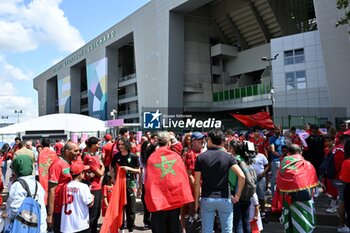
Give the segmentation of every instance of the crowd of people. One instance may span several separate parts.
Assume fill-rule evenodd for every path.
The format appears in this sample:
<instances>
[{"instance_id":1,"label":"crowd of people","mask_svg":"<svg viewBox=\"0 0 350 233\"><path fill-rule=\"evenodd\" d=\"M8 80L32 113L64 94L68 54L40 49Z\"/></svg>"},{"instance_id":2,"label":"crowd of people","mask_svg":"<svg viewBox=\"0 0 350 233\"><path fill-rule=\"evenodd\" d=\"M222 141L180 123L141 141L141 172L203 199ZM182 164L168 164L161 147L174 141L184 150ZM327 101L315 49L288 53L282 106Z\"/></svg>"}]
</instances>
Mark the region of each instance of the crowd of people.
<instances>
[{"instance_id":1,"label":"crowd of people","mask_svg":"<svg viewBox=\"0 0 350 233\"><path fill-rule=\"evenodd\" d=\"M137 138L135 133L122 128L116 138L107 133L103 138L89 137L86 141L78 140L78 142L57 140L53 144L48 138L44 138L34 146L31 140L23 141L16 137L14 146L4 145L1 150L2 166L2 176L0 190L4 188L9 189L9 196L2 216L5 220L5 232L10 232L18 217L22 204L30 192L40 206L40 217L37 225L41 232L111 232L134 232L136 212L136 198L141 198L144 209L143 218L144 228L156 233L177 232L185 232L201 218L201 233L213 232L214 227L224 232L248 233L263 231L263 222L268 221L266 213L266 202L277 203L282 210L281 221L286 232L311 232L315 227L313 199L325 191L330 197L330 206L326 211L331 213L338 212L339 220L337 232L349 232L349 217L346 222L345 215L350 216L350 135L350 131L343 122L338 132L327 122L327 133L322 133L316 125L310 125L300 132L293 127L284 131L278 126L269 130L255 128L243 133L229 129L224 132L219 129L212 129L207 132L190 132L180 136L168 131L154 132L144 132L141 138ZM325 160L335 168L332 175ZM97 225L101 214L104 218L102 226ZM23 181L28 185L29 189L22 185ZM267 195L271 195L273 199L267 199Z\"/></svg>"}]
</instances>

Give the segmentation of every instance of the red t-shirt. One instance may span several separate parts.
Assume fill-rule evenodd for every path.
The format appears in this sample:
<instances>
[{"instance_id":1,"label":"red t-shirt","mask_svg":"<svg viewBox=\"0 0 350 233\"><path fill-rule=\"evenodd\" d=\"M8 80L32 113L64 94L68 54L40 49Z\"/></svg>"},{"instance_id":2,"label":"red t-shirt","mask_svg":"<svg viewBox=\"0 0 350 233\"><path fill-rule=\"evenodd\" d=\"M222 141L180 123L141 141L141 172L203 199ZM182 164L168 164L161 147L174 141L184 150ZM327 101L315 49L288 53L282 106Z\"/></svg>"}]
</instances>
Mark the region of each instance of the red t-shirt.
<instances>
[{"instance_id":1,"label":"red t-shirt","mask_svg":"<svg viewBox=\"0 0 350 233\"><path fill-rule=\"evenodd\" d=\"M113 143L111 142L109 142L105 144L102 148L102 152L104 155L104 164L106 167L110 166L110 165L112 161L112 151Z\"/></svg>"},{"instance_id":2,"label":"red t-shirt","mask_svg":"<svg viewBox=\"0 0 350 233\"><path fill-rule=\"evenodd\" d=\"M102 197L102 215L104 218L107 208L107 207L104 201L104 197L107 197L107 200L109 204L111 199L113 189L113 185L109 186L111 185L105 185L103 186Z\"/></svg>"},{"instance_id":3,"label":"red t-shirt","mask_svg":"<svg viewBox=\"0 0 350 233\"><path fill-rule=\"evenodd\" d=\"M55 213L61 213L63 202L63 189L64 185L68 184L68 182L72 180L72 178L70 172L70 164L61 157L58 157L52 164L49 169L49 182L53 183L58 185L57 186L55 191L54 212Z\"/></svg>"},{"instance_id":4,"label":"red t-shirt","mask_svg":"<svg viewBox=\"0 0 350 233\"><path fill-rule=\"evenodd\" d=\"M350 183L350 159L346 159L342 164L342 168L340 174L340 178L343 182L348 183Z\"/></svg>"},{"instance_id":5,"label":"red t-shirt","mask_svg":"<svg viewBox=\"0 0 350 233\"><path fill-rule=\"evenodd\" d=\"M265 141L263 137L259 137L258 139L255 139L255 137L251 137L250 140L250 142L254 143L254 146L255 144L258 148L258 152L266 156L265 148L266 146Z\"/></svg>"},{"instance_id":6,"label":"red t-shirt","mask_svg":"<svg viewBox=\"0 0 350 233\"><path fill-rule=\"evenodd\" d=\"M200 154L194 151L195 150L190 149L185 155L184 161L186 169L188 170L192 170L194 172L192 172L193 174L191 175L194 175L195 164L196 162L197 156Z\"/></svg>"},{"instance_id":7,"label":"red t-shirt","mask_svg":"<svg viewBox=\"0 0 350 233\"><path fill-rule=\"evenodd\" d=\"M345 157L344 150L344 146L340 144L337 144L333 150L334 156L335 170L336 168L336 175L334 179L335 179L339 180L340 172L342 168L342 164L344 161Z\"/></svg>"},{"instance_id":8,"label":"red t-shirt","mask_svg":"<svg viewBox=\"0 0 350 233\"><path fill-rule=\"evenodd\" d=\"M294 134L296 135L291 136L291 140L292 144L296 144L300 146L302 148L303 145L301 140L299 136L300 135Z\"/></svg>"},{"instance_id":9,"label":"red t-shirt","mask_svg":"<svg viewBox=\"0 0 350 233\"><path fill-rule=\"evenodd\" d=\"M63 148L63 144L59 142L57 142L56 144L55 142L54 149L57 155L61 155L61 149Z\"/></svg>"},{"instance_id":10,"label":"red t-shirt","mask_svg":"<svg viewBox=\"0 0 350 233\"><path fill-rule=\"evenodd\" d=\"M93 156L90 154L86 154L84 158L84 164L90 166L90 170L91 172L95 172L96 170L100 169L100 161L98 156ZM102 188L102 177L99 177L95 175L90 181L90 190L92 191L97 190L101 190Z\"/></svg>"}]
</instances>

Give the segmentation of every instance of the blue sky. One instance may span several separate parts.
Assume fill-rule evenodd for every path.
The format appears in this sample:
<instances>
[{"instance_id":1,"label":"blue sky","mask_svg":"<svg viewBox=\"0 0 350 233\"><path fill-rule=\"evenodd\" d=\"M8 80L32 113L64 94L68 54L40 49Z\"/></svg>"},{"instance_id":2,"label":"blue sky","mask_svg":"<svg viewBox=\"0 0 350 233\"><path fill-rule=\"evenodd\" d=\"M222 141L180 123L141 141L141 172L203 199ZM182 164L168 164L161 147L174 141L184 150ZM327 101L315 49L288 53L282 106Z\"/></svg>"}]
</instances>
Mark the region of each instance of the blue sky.
<instances>
[{"instance_id":1,"label":"blue sky","mask_svg":"<svg viewBox=\"0 0 350 233\"><path fill-rule=\"evenodd\" d=\"M4 122L1 116L8 116L7 122L17 122L17 116L13 110L23 110L23 114L20 115L20 122L38 116L38 107L37 92L33 87L33 79L38 75L43 72L68 55L76 50L150 1L151 0L33 0L0 0L0 113L0 121Z\"/></svg>"}]
</instances>

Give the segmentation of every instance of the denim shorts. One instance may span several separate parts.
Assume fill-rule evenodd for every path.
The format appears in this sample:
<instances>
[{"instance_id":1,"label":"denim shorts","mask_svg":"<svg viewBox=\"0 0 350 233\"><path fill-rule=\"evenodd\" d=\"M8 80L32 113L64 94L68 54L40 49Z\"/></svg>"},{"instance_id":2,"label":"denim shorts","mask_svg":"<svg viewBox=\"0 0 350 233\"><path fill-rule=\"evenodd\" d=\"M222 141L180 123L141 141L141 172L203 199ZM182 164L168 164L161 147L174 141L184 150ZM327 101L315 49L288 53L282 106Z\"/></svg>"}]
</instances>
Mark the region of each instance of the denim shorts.
<instances>
[{"instance_id":1,"label":"denim shorts","mask_svg":"<svg viewBox=\"0 0 350 233\"><path fill-rule=\"evenodd\" d=\"M340 180L331 180L332 183L337 190L338 192L339 197L339 201L344 201L344 192L345 184Z\"/></svg>"}]
</instances>

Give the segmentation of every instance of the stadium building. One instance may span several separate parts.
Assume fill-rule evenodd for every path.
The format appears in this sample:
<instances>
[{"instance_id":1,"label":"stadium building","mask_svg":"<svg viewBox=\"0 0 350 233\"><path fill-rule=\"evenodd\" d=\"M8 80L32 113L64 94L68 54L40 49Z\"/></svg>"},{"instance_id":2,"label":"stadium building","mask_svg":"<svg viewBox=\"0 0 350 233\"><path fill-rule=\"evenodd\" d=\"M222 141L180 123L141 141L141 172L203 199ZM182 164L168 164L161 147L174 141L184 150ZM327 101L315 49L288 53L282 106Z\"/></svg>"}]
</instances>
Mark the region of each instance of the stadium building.
<instances>
[{"instance_id":1,"label":"stadium building","mask_svg":"<svg viewBox=\"0 0 350 233\"><path fill-rule=\"evenodd\" d=\"M75 113L92 116L103 120L122 119L128 123L141 123L144 109L167 109L169 115L173 109L180 109L183 114L199 112L221 119L231 119L228 113L241 113L251 114L261 111L270 111L276 123L281 123L286 127L294 125L301 126L305 123L321 123L326 120L339 121L350 115L349 89L350 85L350 41L347 26L335 27L337 20L345 14L336 8L336 2L323 0L169 0L152 0L141 8L47 70L34 79L34 88L38 91L39 115L58 113Z\"/></svg>"}]
</instances>

